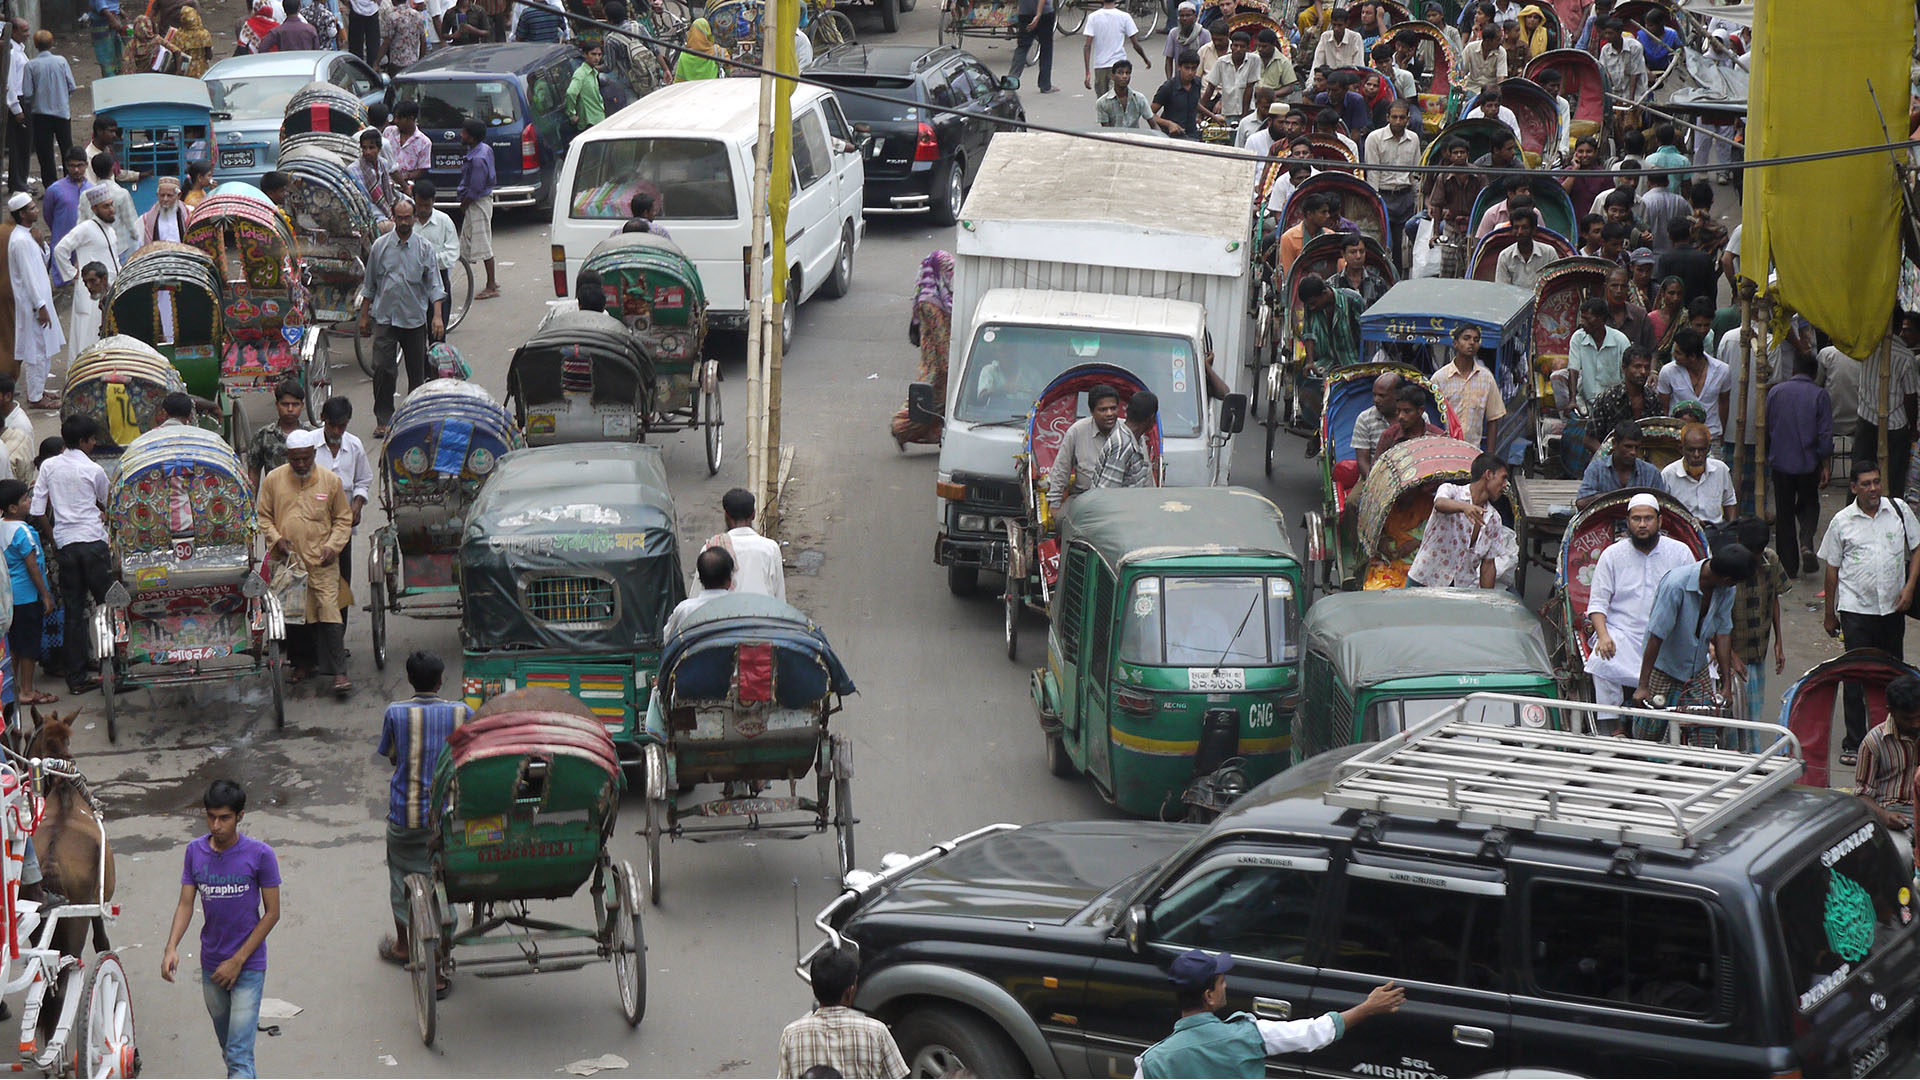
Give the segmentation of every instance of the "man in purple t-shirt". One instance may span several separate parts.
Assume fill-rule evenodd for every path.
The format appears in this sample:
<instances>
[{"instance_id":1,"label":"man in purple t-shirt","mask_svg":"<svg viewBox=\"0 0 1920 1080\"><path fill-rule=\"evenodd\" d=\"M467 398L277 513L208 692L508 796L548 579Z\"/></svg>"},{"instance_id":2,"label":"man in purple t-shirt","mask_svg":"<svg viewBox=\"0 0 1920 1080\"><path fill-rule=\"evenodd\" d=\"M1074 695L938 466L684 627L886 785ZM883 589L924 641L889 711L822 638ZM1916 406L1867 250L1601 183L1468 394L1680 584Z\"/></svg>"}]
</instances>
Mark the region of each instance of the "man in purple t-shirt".
<instances>
[{"instance_id":1,"label":"man in purple t-shirt","mask_svg":"<svg viewBox=\"0 0 1920 1080\"><path fill-rule=\"evenodd\" d=\"M203 799L209 834L190 843L185 854L181 890L162 961L162 979L172 983L178 966L177 948L191 922L196 894L200 899L203 916L201 952L203 994L223 1055L228 1077L254 1077L254 1045L266 969L265 939L280 917L278 862L270 845L237 832L247 798L239 784L224 779L213 782Z\"/></svg>"}]
</instances>

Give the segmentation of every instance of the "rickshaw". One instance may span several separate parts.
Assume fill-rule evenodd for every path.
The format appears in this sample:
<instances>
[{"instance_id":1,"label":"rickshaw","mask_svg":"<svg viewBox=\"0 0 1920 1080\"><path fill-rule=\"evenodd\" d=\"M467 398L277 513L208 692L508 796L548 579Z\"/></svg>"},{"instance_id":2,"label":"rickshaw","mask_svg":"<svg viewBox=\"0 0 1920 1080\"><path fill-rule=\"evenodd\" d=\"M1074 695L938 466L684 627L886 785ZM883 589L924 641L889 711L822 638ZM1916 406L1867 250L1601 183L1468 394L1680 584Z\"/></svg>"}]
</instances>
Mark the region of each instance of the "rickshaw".
<instances>
[{"instance_id":1,"label":"rickshaw","mask_svg":"<svg viewBox=\"0 0 1920 1080\"><path fill-rule=\"evenodd\" d=\"M1387 739L1458 703L1463 696L1481 691L1555 700L1562 695L1542 620L1513 595L1500 590L1408 588L1335 594L1319 598L1307 612L1302 632L1302 693L1293 728L1292 765L1329 750ZM1558 728L1561 722L1547 706L1487 703L1469 710L1469 720L1506 726Z\"/></svg>"},{"instance_id":2,"label":"rickshaw","mask_svg":"<svg viewBox=\"0 0 1920 1080\"><path fill-rule=\"evenodd\" d=\"M117 578L90 617L91 657L100 664L103 707L110 742L117 740L118 686L134 677L145 688L223 681L264 671L271 687L274 728L282 728L285 717L284 615L278 600L269 590L253 547L257 529L255 498L244 467L231 446L212 432L180 424L150 430L127 446L109 493L106 518Z\"/></svg>"},{"instance_id":3,"label":"rickshaw","mask_svg":"<svg viewBox=\"0 0 1920 1080\"><path fill-rule=\"evenodd\" d=\"M722 0L705 8L705 16L712 31L712 41L734 60L744 64L757 65L760 61L764 35L762 27L763 7L759 0ZM731 76L745 73L729 65L724 74Z\"/></svg>"},{"instance_id":4,"label":"rickshaw","mask_svg":"<svg viewBox=\"0 0 1920 1080\"><path fill-rule=\"evenodd\" d=\"M1311 156L1318 161L1332 163L1319 166L1322 170L1329 170L1337 172L1350 172L1351 168L1340 168L1344 166L1352 166L1357 160L1353 152L1333 134L1309 131L1302 136L1308 141L1311 147Z\"/></svg>"},{"instance_id":5,"label":"rickshaw","mask_svg":"<svg viewBox=\"0 0 1920 1080\"><path fill-rule=\"evenodd\" d=\"M1349 173L1328 171L1315 173L1299 184L1289 197L1276 232L1283 232L1302 221L1306 196L1312 195L1331 196L1340 200L1339 220L1350 220L1360 233L1387 247L1391 246L1390 226L1383 198L1369 183Z\"/></svg>"},{"instance_id":6,"label":"rickshaw","mask_svg":"<svg viewBox=\"0 0 1920 1080\"><path fill-rule=\"evenodd\" d=\"M1291 58L1294 54L1293 38L1282 23L1267 11L1250 9L1237 11L1226 19L1229 34L1244 31L1257 43L1260 30L1271 30L1277 38L1276 53ZM1136 24L1143 27L1147 24L1138 21L1140 16L1136 15ZM1156 12L1154 16L1156 20L1161 16Z\"/></svg>"},{"instance_id":7,"label":"rickshaw","mask_svg":"<svg viewBox=\"0 0 1920 1080\"><path fill-rule=\"evenodd\" d=\"M1578 223L1585 211L1576 212L1569 197L1557 181L1535 182L1529 186L1529 193L1533 198L1539 229L1562 238L1572 238L1578 236ZM1469 219L1476 229L1486 213L1493 205L1506 199L1507 193L1497 183L1489 183L1478 193Z\"/></svg>"},{"instance_id":8,"label":"rickshaw","mask_svg":"<svg viewBox=\"0 0 1920 1080\"><path fill-rule=\"evenodd\" d=\"M697 268L672 241L654 234L622 234L597 244L582 267L599 273L606 289L607 311L616 314L641 343L651 361L657 386L647 427L650 432L670 432L701 428L708 474L715 475L722 460L724 419L721 406L719 361L704 354L707 331L707 303Z\"/></svg>"},{"instance_id":9,"label":"rickshaw","mask_svg":"<svg viewBox=\"0 0 1920 1080\"><path fill-rule=\"evenodd\" d=\"M1501 133L1513 133L1501 120L1480 116L1466 115L1463 109L1460 115L1428 142L1423 150L1420 163L1425 166L1442 164L1440 158L1441 147L1456 137L1467 144L1471 160L1476 160L1490 153L1493 137Z\"/></svg>"},{"instance_id":10,"label":"rickshaw","mask_svg":"<svg viewBox=\"0 0 1920 1080\"><path fill-rule=\"evenodd\" d=\"M1482 331L1480 362L1493 374L1507 411L1488 450L1510 462L1525 461L1525 453L1515 455L1513 443L1528 440L1533 429L1531 390L1531 352L1532 292L1512 286L1484 281L1445 279L1416 279L1398 283L1361 316L1362 355L1371 357L1377 348L1424 371L1449 361L1453 331L1464 323ZM1464 432L1461 437L1478 443L1480 433Z\"/></svg>"},{"instance_id":11,"label":"rickshaw","mask_svg":"<svg viewBox=\"0 0 1920 1080\"><path fill-rule=\"evenodd\" d=\"M1590 457L1585 445L1586 419L1573 413L1572 402L1561 401L1550 376L1567 368L1572 334L1577 330L1580 305L1588 298L1604 298L1605 279L1618 264L1602 258L1576 255L1549 263L1543 270L1540 283L1536 286L1533 325L1534 388L1539 450L1536 460L1543 473L1547 462L1558 462L1568 477L1580 477ZM1560 429L1548 435L1549 415L1558 414Z\"/></svg>"},{"instance_id":12,"label":"rickshaw","mask_svg":"<svg viewBox=\"0 0 1920 1080\"><path fill-rule=\"evenodd\" d=\"M359 155L357 134L369 126L365 104L346 88L317 79L300 88L289 99L284 113L280 133L283 151L289 139L317 133L334 137L333 141L317 143L306 139L297 144L304 146L323 145L344 149L349 161Z\"/></svg>"},{"instance_id":13,"label":"rickshaw","mask_svg":"<svg viewBox=\"0 0 1920 1080\"><path fill-rule=\"evenodd\" d=\"M1890 681L1903 676L1920 676L1920 670L1879 649L1854 649L1814 666L1788 687L1782 697L1779 723L1797 737L1804 752L1805 773L1803 783L1816 787L1831 786L1832 733L1840 718L1841 683L1850 683L1863 687L1869 717L1886 716L1885 690Z\"/></svg>"},{"instance_id":14,"label":"rickshaw","mask_svg":"<svg viewBox=\"0 0 1920 1080\"><path fill-rule=\"evenodd\" d=\"M1524 74L1528 80L1538 83L1545 71L1552 70L1559 72L1562 80L1561 94L1570 105L1570 138L1575 140L1588 136L1602 139L1604 152L1605 123L1608 113L1605 73L1593 55L1578 48L1561 48L1542 53L1529 59Z\"/></svg>"},{"instance_id":15,"label":"rickshaw","mask_svg":"<svg viewBox=\"0 0 1920 1080\"><path fill-rule=\"evenodd\" d=\"M1308 579L1309 588L1317 585L1324 592L1334 590L1328 553L1339 549L1351 529L1352 512L1347 510L1359 478L1353 432L1357 418L1372 406L1372 385L1379 376L1390 372L1425 391L1429 402L1427 423L1457 438L1459 426L1444 398L1429 378L1413 367L1399 363L1369 363L1347 366L1326 374L1320 423L1321 451L1319 458L1322 487L1322 508L1302 515L1310 568L1319 572Z\"/></svg>"},{"instance_id":16,"label":"rickshaw","mask_svg":"<svg viewBox=\"0 0 1920 1080\"><path fill-rule=\"evenodd\" d=\"M282 148L276 167L290 177L284 212L292 223L304 269L312 322L331 326L352 337L357 361L371 375L372 357L371 339L358 334L358 305L371 248L377 233L375 210L367 195L353 182L347 166L333 150L310 145L297 149Z\"/></svg>"},{"instance_id":17,"label":"rickshaw","mask_svg":"<svg viewBox=\"0 0 1920 1080\"><path fill-rule=\"evenodd\" d=\"M527 705L484 711L452 732L436 766L431 788L431 872L407 876L409 966L419 1032L429 1047L437 1035L438 983L463 965L455 950L491 949L463 962L484 977L572 970L600 961L612 963L623 1019L633 1027L645 1016L647 975L638 878L629 862L612 858L609 848L625 783L610 736L576 700L564 711L540 707L548 701L527 701ZM592 927L573 926L533 916L531 902L571 898L586 886L595 913ZM459 927L462 907L472 911L466 930Z\"/></svg>"},{"instance_id":18,"label":"rickshaw","mask_svg":"<svg viewBox=\"0 0 1920 1080\"><path fill-rule=\"evenodd\" d=\"M275 205L251 185L231 181L218 187L191 212L183 240L205 252L214 262L223 282L222 339L218 345L222 386L231 394L270 393L283 380L292 376L305 388L310 411L328 396L331 384L325 335L313 332L296 240L286 219Z\"/></svg>"},{"instance_id":19,"label":"rickshaw","mask_svg":"<svg viewBox=\"0 0 1920 1080\"><path fill-rule=\"evenodd\" d=\"M1281 288L1271 294L1274 306L1273 319L1279 326L1276 349L1270 367L1255 385L1264 382L1268 389L1267 411L1261 422L1265 429L1263 472L1271 476L1278 431L1294 423L1296 374L1304 360L1299 342L1306 313L1297 300L1299 284L1311 273L1331 282L1342 258L1343 234L1329 231L1307 241L1289 269ZM1400 275L1386 249L1374 237L1362 235L1369 266L1379 272L1391 288Z\"/></svg>"},{"instance_id":20,"label":"rickshaw","mask_svg":"<svg viewBox=\"0 0 1920 1080\"><path fill-rule=\"evenodd\" d=\"M1500 84L1502 106L1512 110L1520 124L1518 137L1529 166L1552 168L1560 164L1568 149L1562 138L1557 102L1542 87L1527 78L1515 76L1505 79ZM1477 95L1462 108L1463 115L1473 115L1481 97Z\"/></svg>"},{"instance_id":21,"label":"rickshaw","mask_svg":"<svg viewBox=\"0 0 1920 1080\"><path fill-rule=\"evenodd\" d=\"M1299 703L1297 631L1305 602L1305 584L1280 509L1264 497L1243 487L1164 489L1095 489L1068 501L1061 525L1065 572L1051 605L1047 665L1033 672L1030 682L1052 774L1066 779L1084 772L1099 794L1125 813L1143 817L1209 819L1246 791L1286 767L1293 713Z\"/></svg>"},{"instance_id":22,"label":"rickshaw","mask_svg":"<svg viewBox=\"0 0 1920 1080\"><path fill-rule=\"evenodd\" d=\"M1680 433L1688 421L1684 418L1672 416L1653 416L1637 420L1642 432L1640 457L1659 468L1663 468L1682 458ZM1612 450L1612 434L1607 432L1595 454L1599 457L1610 457Z\"/></svg>"},{"instance_id":23,"label":"rickshaw","mask_svg":"<svg viewBox=\"0 0 1920 1080\"><path fill-rule=\"evenodd\" d=\"M459 552L463 651L463 697L474 708L511 688L542 687L568 691L583 700L611 734L624 764L639 763L645 698L658 668L663 624L686 592L676 539L674 506L659 448L623 443L595 442L520 449L501 457L468 509Z\"/></svg>"},{"instance_id":24,"label":"rickshaw","mask_svg":"<svg viewBox=\"0 0 1920 1080\"><path fill-rule=\"evenodd\" d=\"M1397 23L1390 27L1384 38L1391 40L1401 32L1410 32L1420 39L1415 51L1423 60L1423 70L1426 74L1425 84L1418 86L1417 102L1422 114L1421 135L1428 137L1435 136L1454 120L1459 110L1459 104L1453 92L1452 75L1460 66L1460 58L1442 31L1437 27L1423 20L1410 20Z\"/></svg>"},{"instance_id":25,"label":"rickshaw","mask_svg":"<svg viewBox=\"0 0 1920 1080\"><path fill-rule=\"evenodd\" d=\"M650 901L657 906L661 895L660 851L663 839L709 840L721 835L788 836L834 830L839 880L855 868L850 737L828 732L828 721L856 688L821 630L803 613L774 597L735 591L695 609L665 644L647 708L644 752ZM700 783L723 785L719 798L683 804L676 794ZM815 792L803 796L798 786L812 772ZM784 782L784 795L766 790Z\"/></svg>"},{"instance_id":26,"label":"rickshaw","mask_svg":"<svg viewBox=\"0 0 1920 1080\"><path fill-rule=\"evenodd\" d=\"M967 38L1012 39L1018 36L1017 0L955 0L943 12L937 23L937 42L945 45L949 40L963 47Z\"/></svg>"},{"instance_id":27,"label":"rickshaw","mask_svg":"<svg viewBox=\"0 0 1920 1080\"><path fill-rule=\"evenodd\" d=\"M1469 262L1469 279L1490 283L1495 282L1499 255L1515 243L1518 237L1517 229L1512 224L1502 224L1478 240ZM1535 245L1550 249L1554 260L1569 258L1575 254L1574 244L1564 236L1543 224L1536 224L1533 240Z\"/></svg>"},{"instance_id":28,"label":"rickshaw","mask_svg":"<svg viewBox=\"0 0 1920 1080\"><path fill-rule=\"evenodd\" d=\"M1069 428L1081 416L1081 404L1089 391L1103 384L1117 391L1123 403L1147 386L1127 370L1112 365L1095 363L1072 366L1051 381L1036 398L1026 417L1026 434L1021 452L1015 456L1015 483L1024 498L1025 514L1004 518L1006 564L1002 569L1005 577L1003 630L1009 659L1018 661L1019 619L1024 608L1044 613L1051 604L1052 591L1060 575L1058 525L1048 499L1047 480ZM1148 436L1150 458L1157 464L1160 458L1160 431L1158 423Z\"/></svg>"},{"instance_id":29,"label":"rickshaw","mask_svg":"<svg viewBox=\"0 0 1920 1080\"><path fill-rule=\"evenodd\" d=\"M77 415L90 416L100 425L101 439L92 456L97 460L117 459L137 438L158 426L165 418L161 403L168 394L189 390L180 373L162 355L144 343L126 335L110 335L84 350L69 366L60 409L61 420ZM225 439L231 434L232 410L222 415L202 418L202 423Z\"/></svg>"},{"instance_id":30,"label":"rickshaw","mask_svg":"<svg viewBox=\"0 0 1920 1080\"><path fill-rule=\"evenodd\" d=\"M1556 613L1556 653L1566 685L1590 701L1593 697L1592 681L1584 666L1592 650L1592 629L1585 609L1590 598L1594 568L1602 552L1625 533L1629 500L1639 494L1651 494L1659 501L1662 533L1686 544L1699 559L1708 555L1706 535L1697 520L1679 500L1663 492L1642 488L1627 488L1601 495L1570 518L1559 551L1556 584L1545 611Z\"/></svg>"},{"instance_id":31,"label":"rickshaw","mask_svg":"<svg viewBox=\"0 0 1920 1080\"><path fill-rule=\"evenodd\" d=\"M1465 483L1470 478L1472 461L1481 453L1476 447L1451 436L1430 435L1397 443L1375 459L1371 470L1349 495L1352 511L1320 522L1309 511L1309 575L1323 591L1402 588L1431 511L1435 493L1440 483Z\"/></svg>"},{"instance_id":32,"label":"rickshaw","mask_svg":"<svg viewBox=\"0 0 1920 1080\"><path fill-rule=\"evenodd\" d=\"M136 251L110 285L102 311L102 334L124 334L149 344L181 373L189 392L208 401L223 399L217 350L223 335L222 279L212 260L201 249L182 243L155 241Z\"/></svg>"},{"instance_id":33,"label":"rickshaw","mask_svg":"<svg viewBox=\"0 0 1920 1080\"><path fill-rule=\"evenodd\" d=\"M137 211L144 213L156 204L159 180L163 177L182 178L193 161L211 163L214 140L209 90L204 80L175 75L138 73L95 80L89 84L95 118L115 120L122 134L113 151L121 170L137 172L142 178L128 187Z\"/></svg>"},{"instance_id":34,"label":"rickshaw","mask_svg":"<svg viewBox=\"0 0 1920 1080\"><path fill-rule=\"evenodd\" d=\"M653 365L640 340L616 319L602 312L569 310L549 314L531 338L514 353L509 367L506 403L530 446L609 440L641 442L646 438L656 387Z\"/></svg>"},{"instance_id":35,"label":"rickshaw","mask_svg":"<svg viewBox=\"0 0 1920 1080\"><path fill-rule=\"evenodd\" d=\"M387 659L386 617L388 613L416 618L456 618L461 615L458 558L467 510L500 459L523 444L512 417L475 382L436 378L410 393L395 413L380 452L379 501L388 523L374 531L367 564L371 634L376 665L384 670Z\"/></svg>"}]
</instances>

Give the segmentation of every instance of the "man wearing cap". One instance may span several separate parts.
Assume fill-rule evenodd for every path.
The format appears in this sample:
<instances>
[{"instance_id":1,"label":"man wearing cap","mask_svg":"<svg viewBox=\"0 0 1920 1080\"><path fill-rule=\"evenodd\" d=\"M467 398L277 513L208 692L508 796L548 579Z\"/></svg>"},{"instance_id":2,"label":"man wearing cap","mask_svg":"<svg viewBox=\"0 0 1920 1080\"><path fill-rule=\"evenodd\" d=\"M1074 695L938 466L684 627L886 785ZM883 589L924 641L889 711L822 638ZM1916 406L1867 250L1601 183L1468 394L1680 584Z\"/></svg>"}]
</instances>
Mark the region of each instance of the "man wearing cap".
<instances>
[{"instance_id":1,"label":"man wearing cap","mask_svg":"<svg viewBox=\"0 0 1920 1080\"><path fill-rule=\"evenodd\" d=\"M1342 1012L1330 1011L1315 1018L1292 1021L1264 1020L1238 1012L1223 1020L1216 1014L1226 1003L1226 974L1235 964L1230 954L1193 949L1173 959L1169 973L1181 1014L1171 1035L1150 1047L1136 1060L1135 1078L1186 1077L1264 1077L1269 1055L1314 1052L1343 1037L1349 1028L1375 1015L1396 1013L1406 999L1406 991L1390 982L1375 988L1364 1001Z\"/></svg>"},{"instance_id":2,"label":"man wearing cap","mask_svg":"<svg viewBox=\"0 0 1920 1080\"><path fill-rule=\"evenodd\" d=\"M15 226L8 239L8 262L14 308L13 355L20 368L24 391L29 407L43 409L58 408L59 401L48 397L45 388L53 357L65 343L65 337L55 317L51 282L48 275L49 254L47 248L33 236L32 227L40 216L31 196L21 191L11 196L6 204Z\"/></svg>"},{"instance_id":3,"label":"man wearing cap","mask_svg":"<svg viewBox=\"0 0 1920 1080\"><path fill-rule=\"evenodd\" d=\"M1198 7L1192 0L1182 0L1177 9L1175 25L1168 32L1164 48L1163 78L1173 78L1176 58L1185 50L1197 53L1210 42L1210 32L1197 21Z\"/></svg>"},{"instance_id":4,"label":"man wearing cap","mask_svg":"<svg viewBox=\"0 0 1920 1080\"><path fill-rule=\"evenodd\" d=\"M332 675L335 695L344 696L353 688L345 673L344 639L340 608L341 586L339 556L351 537L354 510L339 477L330 469L316 467L316 454L325 437L319 430L296 430L287 437L287 462L271 471L261 482L258 500L258 519L273 561L289 563L305 572L304 624L313 637L314 671L294 668L296 682L311 674Z\"/></svg>"},{"instance_id":5,"label":"man wearing cap","mask_svg":"<svg viewBox=\"0 0 1920 1080\"><path fill-rule=\"evenodd\" d=\"M84 267L96 262L104 268L109 284L116 275L122 256L113 227L117 211L109 191L100 186L93 186L84 193L92 211L91 217L77 224L53 249L53 264L64 278L78 279ZM101 308L85 287L74 290L68 326L68 363L99 339Z\"/></svg>"},{"instance_id":6,"label":"man wearing cap","mask_svg":"<svg viewBox=\"0 0 1920 1080\"><path fill-rule=\"evenodd\" d=\"M1635 494L1628 504L1627 534L1604 549L1594 566L1586 612L1594 634L1584 667L1594 682L1595 703L1618 706L1639 683L1643 663L1643 648L1657 589L1668 571L1694 564L1693 551L1680 540L1662 535L1659 502L1652 494ZM1601 734L1620 734L1616 716L1598 717Z\"/></svg>"},{"instance_id":7,"label":"man wearing cap","mask_svg":"<svg viewBox=\"0 0 1920 1080\"><path fill-rule=\"evenodd\" d=\"M1146 118L1151 114L1151 104L1143 93L1131 89L1132 63L1122 58L1115 62L1110 71L1110 89L1096 101L1096 119L1102 128L1145 129L1149 127Z\"/></svg>"},{"instance_id":8,"label":"man wearing cap","mask_svg":"<svg viewBox=\"0 0 1920 1080\"><path fill-rule=\"evenodd\" d=\"M1244 147L1255 155L1263 156L1276 155L1275 147L1288 141L1285 134L1286 118L1292 113L1287 103L1272 101L1266 107L1263 126L1248 136Z\"/></svg>"}]
</instances>

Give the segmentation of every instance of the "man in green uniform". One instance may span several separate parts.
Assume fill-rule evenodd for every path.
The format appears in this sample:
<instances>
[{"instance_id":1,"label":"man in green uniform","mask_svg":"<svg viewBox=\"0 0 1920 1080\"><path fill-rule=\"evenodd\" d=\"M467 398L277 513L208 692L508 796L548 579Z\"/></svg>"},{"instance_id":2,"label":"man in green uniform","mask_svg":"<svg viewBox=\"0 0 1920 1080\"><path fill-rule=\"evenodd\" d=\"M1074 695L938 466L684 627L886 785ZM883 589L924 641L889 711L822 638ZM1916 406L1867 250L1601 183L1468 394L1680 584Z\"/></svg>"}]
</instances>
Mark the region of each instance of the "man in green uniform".
<instances>
[{"instance_id":1,"label":"man in green uniform","mask_svg":"<svg viewBox=\"0 0 1920 1080\"><path fill-rule=\"evenodd\" d=\"M1169 975L1181 1013L1172 1034L1149 1048L1138 1060L1136 1078L1186 1077L1265 1077L1267 1057L1276 1054L1313 1052L1343 1037L1348 1028L1376 1014L1397 1012L1406 999L1405 991L1390 982L1374 989L1363 1002L1347 1010L1296 1021L1269 1021L1237 1012L1223 1022L1216 1014L1226 1001L1226 972L1233 968L1232 956L1195 949L1174 958Z\"/></svg>"}]
</instances>

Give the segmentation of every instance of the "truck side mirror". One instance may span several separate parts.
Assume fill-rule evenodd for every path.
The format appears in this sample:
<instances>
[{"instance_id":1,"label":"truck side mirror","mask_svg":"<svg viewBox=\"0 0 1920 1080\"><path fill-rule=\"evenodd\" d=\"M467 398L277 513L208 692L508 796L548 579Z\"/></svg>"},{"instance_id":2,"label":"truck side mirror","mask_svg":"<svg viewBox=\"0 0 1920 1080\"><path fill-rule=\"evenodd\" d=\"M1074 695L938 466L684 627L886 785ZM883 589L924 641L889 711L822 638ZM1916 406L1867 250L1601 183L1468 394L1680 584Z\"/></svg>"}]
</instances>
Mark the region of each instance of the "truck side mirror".
<instances>
[{"instance_id":1,"label":"truck side mirror","mask_svg":"<svg viewBox=\"0 0 1920 1080\"><path fill-rule=\"evenodd\" d=\"M1241 393L1231 393L1221 400L1220 410L1219 429L1224 434L1238 434L1243 430L1248 412L1248 396Z\"/></svg>"},{"instance_id":2,"label":"truck side mirror","mask_svg":"<svg viewBox=\"0 0 1920 1080\"><path fill-rule=\"evenodd\" d=\"M1150 919L1145 905L1135 904L1127 909L1123 919L1123 932L1130 951L1136 954L1143 954L1150 925Z\"/></svg>"},{"instance_id":3,"label":"truck side mirror","mask_svg":"<svg viewBox=\"0 0 1920 1080\"><path fill-rule=\"evenodd\" d=\"M934 385L926 382L917 382L909 384L907 396L907 410L909 419L917 423L938 424L943 422L943 402L939 401L936 395Z\"/></svg>"}]
</instances>

